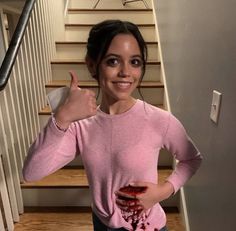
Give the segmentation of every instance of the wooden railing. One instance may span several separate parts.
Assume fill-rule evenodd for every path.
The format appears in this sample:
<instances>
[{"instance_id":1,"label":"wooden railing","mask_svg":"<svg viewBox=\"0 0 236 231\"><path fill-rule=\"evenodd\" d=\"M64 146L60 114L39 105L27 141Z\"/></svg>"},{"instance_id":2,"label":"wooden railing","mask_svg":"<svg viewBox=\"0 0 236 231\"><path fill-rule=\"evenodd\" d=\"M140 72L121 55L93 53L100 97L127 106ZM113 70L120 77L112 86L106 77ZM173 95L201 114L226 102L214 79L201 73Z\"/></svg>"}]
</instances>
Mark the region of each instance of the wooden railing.
<instances>
[{"instance_id":1,"label":"wooden railing","mask_svg":"<svg viewBox=\"0 0 236 231\"><path fill-rule=\"evenodd\" d=\"M53 13L53 0L26 0L25 5L14 33L9 44L9 34L7 28L5 28L4 16L13 13L0 4L0 10L1 18L0 23L3 31L4 45L6 52L0 71L0 163L0 230L14 230L14 222L19 222L19 215L24 212L23 202L20 184L22 180L22 176L21 172L25 156L30 145L34 140L40 129L38 111L46 105L45 83L52 78L50 62L53 58L55 54L55 46L52 23Z\"/></svg>"}]
</instances>

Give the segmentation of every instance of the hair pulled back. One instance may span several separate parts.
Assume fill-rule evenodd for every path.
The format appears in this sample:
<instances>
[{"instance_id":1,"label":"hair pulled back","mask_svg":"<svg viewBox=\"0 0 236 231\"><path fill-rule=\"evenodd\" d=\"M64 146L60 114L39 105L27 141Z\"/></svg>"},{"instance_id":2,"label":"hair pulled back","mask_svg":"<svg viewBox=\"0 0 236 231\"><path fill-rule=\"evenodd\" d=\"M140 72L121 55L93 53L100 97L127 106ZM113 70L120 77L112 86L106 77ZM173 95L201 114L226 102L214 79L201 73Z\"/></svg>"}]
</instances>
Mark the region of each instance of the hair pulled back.
<instances>
[{"instance_id":1,"label":"hair pulled back","mask_svg":"<svg viewBox=\"0 0 236 231\"><path fill-rule=\"evenodd\" d=\"M98 70L99 66L109 47L114 37L119 34L132 34L137 41L140 50L143 63L141 79L140 80L142 81L145 71L146 67L147 53L147 47L145 42L137 26L131 22L118 20L106 20L99 23L92 27L89 34L87 46L87 52L86 56L90 58L94 62L96 63L96 75L92 76L99 82Z\"/></svg>"}]
</instances>

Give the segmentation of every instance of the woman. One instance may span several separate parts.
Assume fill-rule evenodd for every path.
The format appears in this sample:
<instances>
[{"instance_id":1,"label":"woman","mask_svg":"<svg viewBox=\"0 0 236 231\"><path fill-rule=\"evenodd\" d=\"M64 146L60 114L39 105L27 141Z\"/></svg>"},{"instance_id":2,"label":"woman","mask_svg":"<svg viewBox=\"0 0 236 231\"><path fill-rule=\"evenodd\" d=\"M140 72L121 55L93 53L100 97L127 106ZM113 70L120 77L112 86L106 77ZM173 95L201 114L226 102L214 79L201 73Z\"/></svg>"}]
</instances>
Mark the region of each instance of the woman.
<instances>
[{"instance_id":1,"label":"woman","mask_svg":"<svg viewBox=\"0 0 236 231\"><path fill-rule=\"evenodd\" d=\"M147 57L147 49L144 41L138 29L134 24L117 20L107 20L94 26L89 34L87 49L86 62L91 76L97 80L101 91L101 104L97 107L94 91L80 89L77 76L71 72L71 84L69 94L66 100L51 117L47 125L31 147L23 169L23 174L26 181L34 181L52 173L65 165L75 158L76 153L80 153L87 174L91 192L94 228L95 231L112 230L157 230L162 231L166 230L166 216L159 203L178 191L181 186L193 175L200 165L201 161L201 156L189 138L180 122L172 115L147 103L132 97L132 93L140 84L144 76ZM157 171L159 151L162 147L168 149L179 162L171 175L161 184L157 184L158 180ZM138 193L131 193L137 188Z\"/></svg>"}]
</instances>

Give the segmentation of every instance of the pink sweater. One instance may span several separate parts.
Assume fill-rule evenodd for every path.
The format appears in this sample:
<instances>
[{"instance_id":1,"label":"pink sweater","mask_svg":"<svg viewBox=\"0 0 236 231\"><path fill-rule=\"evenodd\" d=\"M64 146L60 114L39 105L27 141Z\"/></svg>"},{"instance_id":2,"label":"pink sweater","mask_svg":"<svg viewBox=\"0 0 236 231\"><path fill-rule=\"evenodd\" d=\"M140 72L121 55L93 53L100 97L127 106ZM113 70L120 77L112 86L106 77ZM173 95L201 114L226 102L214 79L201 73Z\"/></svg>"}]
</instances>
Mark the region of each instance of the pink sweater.
<instances>
[{"instance_id":1,"label":"pink sweater","mask_svg":"<svg viewBox=\"0 0 236 231\"><path fill-rule=\"evenodd\" d=\"M87 174L92 196L92 208L95 213L103 223L112 228L116 228L123 227L132 231L132 226L122 218L121 211L117 206L115 202L116 197L114 192L127 185L131 182L142 181L157 183L158 177L157 171L159 152L162 147L168 149L179 162L171 175L166 179L174 185L175 193L192 176L199 167L202 159L200 154L189 138L180 122L172 115L165 111L139 100L136 103L129 111L116 115L105 114L100 109L95 116L72 123L66 132L61 131L56 127L52 118L49 121L47 125L30 148L29 153L24 166L23 173L25 181L33 181L38 180L52 173L61 168L75 158L76 153L80 153ZM148 211L148 216L145 222L149 223L148 230L161 229L166 223L166 216L159 203ZM140 226L137 230L143 230Z\"/></svg>"}]
</instances>

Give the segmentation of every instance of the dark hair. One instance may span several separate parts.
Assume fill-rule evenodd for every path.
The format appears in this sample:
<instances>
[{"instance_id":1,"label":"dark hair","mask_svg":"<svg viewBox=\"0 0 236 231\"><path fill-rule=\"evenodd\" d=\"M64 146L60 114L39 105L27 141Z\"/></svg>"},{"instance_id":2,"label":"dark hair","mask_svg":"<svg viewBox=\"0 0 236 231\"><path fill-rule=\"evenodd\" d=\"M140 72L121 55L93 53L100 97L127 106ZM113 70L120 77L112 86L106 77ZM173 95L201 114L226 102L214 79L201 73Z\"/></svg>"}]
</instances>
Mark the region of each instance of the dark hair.
<instances>
[{"instance_id":1,"label":"dark hair","mask_svg":"<svg viewBox=\"0 0 236 231\"><path fill-rule=\"evenodd\" d=\"M87 46L87 57L91 58L97 65L96 70L96 75L92 76L98 81L99 77L98 74L98 70L99 66L109 47L114 37L119 34L130 34L134 36L138 43L140 49L142 61L143 61L142 74L140 79L140 83L141 82L145 73L147 57L147 47L145 42L137 26L134 24L130 22L118 20L106 20L99 23L92 27L89 34Z\"/></svg>"}]
</instances>

